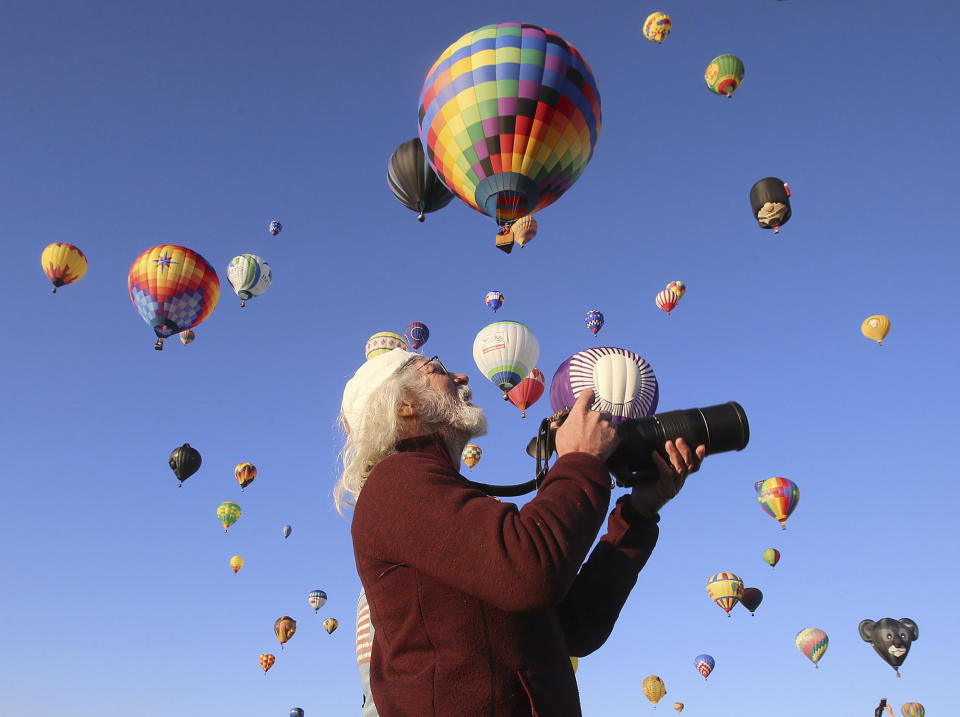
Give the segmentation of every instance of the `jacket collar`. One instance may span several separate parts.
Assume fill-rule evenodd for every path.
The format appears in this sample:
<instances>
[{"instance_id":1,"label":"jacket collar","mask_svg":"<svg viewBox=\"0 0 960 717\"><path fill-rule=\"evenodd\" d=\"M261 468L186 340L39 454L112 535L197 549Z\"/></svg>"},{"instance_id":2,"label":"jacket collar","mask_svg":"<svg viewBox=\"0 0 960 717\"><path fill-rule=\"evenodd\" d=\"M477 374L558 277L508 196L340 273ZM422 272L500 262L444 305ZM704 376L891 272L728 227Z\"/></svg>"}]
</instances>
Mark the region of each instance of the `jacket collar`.
<instances>
[{"instance_id":1,"label":"jacket collar","mask_svg":"<svg viewBox=\"0 0 960 717\"><path fill-rule=\"evenodd\" d=\"M421 452L432 453L441 456L455 464L450 456L443 438L438 431L437 433L427 434L401 440L397 445L397 452Z\"/></svg>"}]
</instances>

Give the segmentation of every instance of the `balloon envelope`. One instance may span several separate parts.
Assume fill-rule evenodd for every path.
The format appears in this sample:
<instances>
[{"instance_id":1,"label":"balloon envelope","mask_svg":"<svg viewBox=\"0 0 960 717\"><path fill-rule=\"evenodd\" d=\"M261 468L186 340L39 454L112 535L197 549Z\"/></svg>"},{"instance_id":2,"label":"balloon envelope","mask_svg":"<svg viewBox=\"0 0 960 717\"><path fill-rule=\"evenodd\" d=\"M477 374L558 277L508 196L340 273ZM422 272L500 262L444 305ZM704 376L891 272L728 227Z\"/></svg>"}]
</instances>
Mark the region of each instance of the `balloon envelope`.
<instances>
[{"instance_id":1,"label":"balloon envelope","mask_svg":"<svg viewBox=\"0 0 960 717\"><path fill-rule=\"evenodd\" d=\"M62 242L56 242L45 247L41 255L41 264L46 275L53 285L54 294L57 288L75 282L84 276L87 270L87 260L83 252L77 247L71 244Z\"/></svg>"},{"instance_id":2,"label":"balloon envelope","mask_svg":"<svg viewBox=\"0 0 960 717\"><path fill-rule=\"evenodd\" d=\"M686 289L684 281L676 280L672 281L666 285L665 290L672 291L678 295L678 301L684 297Z\"/></svg>"},{"instance_id":3,"label":"balloon envelope","mask_svg":"<svg viewBox=\"0 0 960 717\"><path fill-rule=\"evenodd\" d=\"M815 667L827 648L829 641L827 635L823 630L816 628L806 628L798 633L796 639L796 644L799 650L813 662Z\"/></svg>"},{"instance_id":4,"label":"balloon envelope","mask_svg":"<svg viewBox=\"0 0 960 717\"><path fill-rule=\"evenodd\" d=\"M643 680L642 687L643 694L655 705L667 692L663 681L658 675L650 675Z\"/></svg>"},{"instance_id":5,"label":"balloon envelope","mask_svg":"<svg viewBox=\"0 0 960 717\"><path fill-rule=\"evenodd\" d=\"M743 593L740 599L741 604L753 614L762 601L763 597L762 591L757 588L752 587L748 588L744 588Z\"/></svg>"},{"instance_id":6,"label":"balloon envelope","mask_svg":"<svg viewBox=\"0 0 960 717\"><path fill-rule=\"evenodd\" d=\"M709 597L730 616L730 611L737 603L742 596L744 587L742 580L737 574L723 572L710 577L706 587Z\"/></svg>"},{"instance_id":7,"label":"balloon envelope","mask_svg":"<svg viewBox=\"0 0 960 717\"><path fill-rule=\"evenodd\" d=\"M296 621L288 616L283 616L275 621L274 630L275 628L275 633L282 646L286 642L296 633Z\"/></svg>"},{"instance_id":8,"label":"balloon envelope","mask_svg":"<svg viewBox=\"0 0 960 717\"><path fill-rule=\"evenodd\" d=\"M195 338L195 333L192 329L188 329L179 333L181 341L183 345L187 345L192 342Z\"/></svg>"},{"instance_id":9,"label":"balloon envelope","mask_svg":"<svg viewBox=\"0 0 960 717\"><path fill-rule=\"evenodd\" d=\"M664 289L655 296L655 302L657 307L669 314L675 307L681 298L673 289Z\"/></svg>"},{"instance_id":10,"label":"balloon envelope","mask_svg":"<svg viewBox=\"0 0 960 717\"><path fill-rule=\"evenodd\" d=\"M270 233L274 236L278 235L282 229L282 224L277 220L273 220L270 222L269 229Z\"/></svg>"},{"instance_id":11,"label":"balloon envelope","mask_svg":"<svg viewBox=\"0 0 960 717\"><path fill-rule=\"evenodd\" d=\"M242 462L235 467L235 477L241 487L242 491L257 477L257 470L255 466L248 462Z\"/></svg>"},{"instance_id":12,"label":"balloon envelope","mask_svg":"<svg viewBox=\"0 0 960 717\"><path fill-rule=\"evenodd\" d=\"M495 312L501 307L504 300L504 297L502 293L498 291L489 291L485 297L485 303Z\"/></svg>"},{"instance_id":13,"label":"balloon envelope","mask_svg":"<svg viewBox=\"0 0 960 717\"><path fill-rule=\"evenodd\" d=\"M925 709L920 703L914 702L910 702L904 704L901 708L901 710L903 717L925 717Z\"/></svg>"},{"instance_id":14,"label":"balloon envelope","mask_svg":"<svg viewBox=\"0 0 960 717\"><path fill-rule=\"evenodd\" d=\"M314 608L315 613L327 602L327 594L322 590L312 590L308 596L308 603Z\"/></svg>"},{"instance_id":15,"label":"balloon envelope","mask_svg":"<svg viewBox=\"0 0 960 717\"><path fill-rule=\"evenodd\" d=\"M532 215L527 215L517 220L510 228L511 231L517 244L521 247L530 242L536 236L538 229L538 224L536 218Z\"/></svg>"},{"instance_id":16,"label":"balloon envelope","mask_svg":"<svg viewBox=\"0 0 960 717\"><path fill-rule=\"evenodd\" d=\"M874 315L869 317L862 322L861 329L862 334L867 338L877 342L881 346L883 341L890 329L890 321L888 317L881 315Z\"/></svg>"},{"instance_id":17,"label":"balloon envelope","mask_svg":"<svg viewBox=\"0 0 960 717\"><path fill-rule=\"evenodd\" d=\"M772 567L775 567L779 561L781 556L780 551L776 549L771 548L764 551L763 556L764 561Z\"/></svg>"},{"instance_id":18,"label":"balloon envelope","mask_svg":"<svg viewBox=\"0 0 960 717\"><path fill-rule=\"evenodd\" d=\"M643 29L643 33L646 38L651 41L660 44L669 34L672 28L672 22L670 17L666 13L660 12L654 12L647 17L644 23Z\"/></svg>"},{"instance_id":19,"label":"balloon envelope","mask_svg":"<svg viewBox=\"0 0 960 717\"><path fill-rule=\"evenodd\" d=\"M674 709L679 713L683 711L684 707L684 703L680 702L674 702L673 705Z\"/></svg>"},{"instance_id":20,"label":"balloon envelope","mask_svg":"<svg viewBox=\"0 0 960 717\"><path fill-rule=\"evenodd\" d=\"M282 532L284 539L288 538L292 532L292 527L289 525L284 525L282 531Z\"/></svg>"},{"instance_id":21,"label":"balloon envelope","mask_svg":"<svg viewBox=\"0 0 960 717\"><path fill-rule=\"evenodd\" d=\"M595 336L605 323L604 316L599 310L594 309L589 311L588 311L585 317L585 323L588 329L590 329Z\"/></svg>"},{"instance_id":22,"label":"balloon envelope","mask_svg":"<svg viewBox=\"0 0 960 717\"><path fill-rule=\"evenodd\" d=\"M304 710L301 708L293 708L290 712L290 717L304 717Z\"/></svg>"},{"instance_id":23,"label":"balloon envelope","mask_svg":"<svg viewBox=\"0 0 960 717\"><path fill-rule=\"evenodd\" d=\"M464 448L461 455L461 458L471 471L474 466L478 463L482 456L482 450L477 444L469 443Z\"/></svg>"},{"instance_id":24,"label":"balloon envelope","mask_svg":"<svg viewBox=\"0 0 960 717\"><path fill-rule=\"evenodd\" d=\"M339 624L338 620L334 618L328 618L323 621L323 626L326 631L331 634L336 630Z\"/></svg>"},{"instance_id":25,"label":"balloon envelope","mask_svg":"<svg viewBox=\"0 0 960 717\"><path fill-rule=\"evenodd\" d=\"M260 655L259 659L259 663L265 674L275 663L275 656L269 653L265 653Z\"/></svg>"},{"instance_id":26,"label":"balloon envelope","mask_svg":"<svg viewBox=\"0 0 960 717\"><path fill-rule=\"evenodd\" d=\"M741 84L744 76L744 66L742 61L737 57L731 54L724 54L713 59L705 71L705 79L707 87L715 93L731 97L733 93Z\"/></svg>"},{"instance_id":27,"label":"balloon envelope","mask_svg":"<svg viewBox=\"0 0 960 717\"><path fill-rule=\"evenodd\" d=\"M424 153L420 138L416 137L399 145L388 160L387 169L387 177L388 185L396 199L406 207L418 213L418 220L423 222L425 214L441 209L451 202L455 195L449 191L434 171Z\"/></svg>"},{"instance_id":28,"label":"balloon envelope","mask_svg":"<svg viewBox=\"0 0 960 717\"><path fill-rule=\"evenodd\" d=\"M228 266L227 271L228 280L235 292L241 299L241 306L252 297L261 295L269 288L272 282L272 269L267 261L255 254L241 254L233 258Z\"/></svg>"},{"instance_id":29,"label":"balloon envelope","mask_svg":"<svg viewBox=\"0 0 960 717\"><path fill-rule=\"evenodd\" d=\"M555 412L572 407L582 390L593 389L595 396L591 409L611 414L613 424L628 419L652 415L656 409L659 397L658 384L653 369L647 361L634 352L622 348L610 347L597 347L583 350L570 357L560 365L553 377L550 390L551 411Z\"/></svg>"},{"instance_id":30,"label":"balloon envelope","mask_svg":"<svg viewBox=\"0 0 960 717\"><path fill-rule=\"evenodd\" d=\"M447 48L428 71L420 96L420 137L431 163L446 185L468 205L494 218L502 227L552 204L578 179L593 153L601 126L600 96L591 70L576 49L557 34L529 23L490 24L468 33Z\"/></svg>"},{"instance_id":31,"label":"balloon envelope","mask_svg":"<svg viewBox=\"0 0 960 717\"><path fill-rule=\"evenodd\" d=\"M230 560L230 566L235 574L243 567L244 563L244 559L238 555L233 555Z\"/></svg>"},{"instance_id":32,"label":"balloon envelope","mask_svg":"<svg viewBox=\"0 0 960 717\"><path fill-rule=\"evenodd\" d=\"M521 410L521 417L525 417L525 410L538 401L542 395L545 389L545 376L536 366L519 384L509 391L507 395L510 401Z\"/></svg>"},{"instance_id":33,"label":"balloon envelope","mask_svg":"<svg viewBox=\"0 0 960 717\"><path fill-rule=\"evenodd\" d=\"M242 512L240 506L233 502L227 501L218 506L217 511L217 516L224 527L224 532L238 520Z\"/></svg>"},{"instance_id":34,"label":"balloon envelope","mask_svg":"<svg viewBox=\"0 0 960 717\"><path fill-rule=\"evenodd\" d=\"M404 338L407 344L415 351L425 344L429 338L430 334L428 327L424 323L415 321L408 324L404 333Z\"/></svg>"},{"instance_id":35,"label":"balloon envelope","mask_svg":"<svg viewBox=\"0 0 960 717\"><path fill-rule=\"evenodd\" d=\"M374 334L367 341L365 347L365 358L368 360L398 347L407 350L407 345L403 338L398 334L388 331L382 331Z\"/></svg>"},{"instance_id":36,"label":"balloon envelope","mask_svg":"<svg viewBox=\"0 0 960 717\"><path fill-rule=\"evenodd\" d=\"M701 675L706 679L713 670L715 666L715 660L710 654L700 654L695 658L694 663L696 668Z\"/></svg>"},{"instance_id":37,"label":"balloon envelope","mask_svg":"<svg viewBox=\"0 0 960 717\"><path fill-rule=\"evenodd\" d=\"M773 477L762 481L758 481L754 486L757 493L757 499L762 509L769 515L781 523L782 529L786 528L786 521L799 504L799 489L793 481L783 477Z\"/></svg>"},{"instance_id":38,"label":"balloon envelope","mask_svg":"<svg viewBox=\"0 0 960 717\"><path fill-rule=\"evenodd\" d=\"M195 473L200 467L202 462L202 458L199 452L188 443L186 443L172 451L168 460L169 465L182 485L182 482Z\"/></svg>"},{"instance_id":39,"label":"balloon envelope","mask_svg":"<svg viewBox=\"0 0 960 717\"><path fill-rule=\"evenodd\" d=\"M790 192L785 182L775 177L767 177L754 184L750 191L750 202L754 217L757 221L759 226L766 229L773 228L775 233L779 233L779 228L789 220L792 214L790 203Z\"/></svg>"},{"instance_id":40,"label":"balloon envelope","mask_svg":"<svg viewBox=\"0 0 960 717\"><path fill-rule=\"evenodd\" d=\"M489 324L478 332L473 343L473 357L478 368L489 380L500 388L505 394L524 379L534 369L539 356L539 343L533 332L526 325L512 321L501 321Z\"/></svg>"}]
</instances>

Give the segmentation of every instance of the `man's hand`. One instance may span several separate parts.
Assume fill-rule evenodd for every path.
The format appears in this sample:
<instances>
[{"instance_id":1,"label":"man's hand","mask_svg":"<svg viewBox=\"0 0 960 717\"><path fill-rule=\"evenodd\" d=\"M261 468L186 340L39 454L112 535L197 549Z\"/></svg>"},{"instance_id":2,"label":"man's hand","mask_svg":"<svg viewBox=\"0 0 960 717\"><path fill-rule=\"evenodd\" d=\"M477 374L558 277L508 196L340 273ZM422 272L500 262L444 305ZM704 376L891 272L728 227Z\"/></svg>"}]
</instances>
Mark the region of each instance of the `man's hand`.
<instances>
[{"instance_id":1,"label":"man's hand","mask_svg":"<svg viewBox=\"0 0 960 717\"><path fill-rule=\"evenodd\" d=\"M609 415L589 410L594 397L594 390L585 388L580 394L566 419L557 431L555 439L555 444L558 457L570 452L586 452L604 461L611 455L619 443L619 436L611 424Z\"/></svg>"},{"instance_id":2,"label":"man's hand","mask_svg":"<svg viewBox=\"0 0 960 717\"><path fill-rule=\"evenodd\" d=\"M665 442L665 449L670 460L669 464L658 452L653 452L652 457L658 473L656 482L638 484L633 488L631 498L633 507L643 516L653 519L659 510L681 490L688 475L698 470L706 452L706 445L700 444L694 452L682 438Z\"/></svg>"}]
</instances>

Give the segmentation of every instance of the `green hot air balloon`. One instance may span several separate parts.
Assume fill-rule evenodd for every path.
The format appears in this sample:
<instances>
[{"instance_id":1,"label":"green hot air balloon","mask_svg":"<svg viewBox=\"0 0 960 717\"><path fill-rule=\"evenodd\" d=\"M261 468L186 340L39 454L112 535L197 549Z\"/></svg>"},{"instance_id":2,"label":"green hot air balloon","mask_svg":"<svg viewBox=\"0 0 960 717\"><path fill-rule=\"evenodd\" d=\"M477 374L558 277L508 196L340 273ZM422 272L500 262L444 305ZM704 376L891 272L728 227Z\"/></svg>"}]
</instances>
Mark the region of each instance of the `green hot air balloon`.
<instances>
[{"instance_id":1,"label":"green hot air balloon","mask_svg":"<svg viewBox=\"0 0 960 717\"><path fill-rule=\"evenodd\" d=\"M240 506L233 502L228 501L222 503L217 509L217 516L223 525L225 534L228 528L238 520L242 512Z\"/></svg>"},{"instance_id":2,"label":"green hot air balloon","mask_svg":"<svg viewBox=\"0 0 960 717\"><path fill-rule=\"evenodd\" d=\"M717 94L731 97L733 93L741 84L744 76L744 64L737 56L730 54L724 54L713 59L705 71L705 79L707 87Z\"/></svg>"}]
</instances>

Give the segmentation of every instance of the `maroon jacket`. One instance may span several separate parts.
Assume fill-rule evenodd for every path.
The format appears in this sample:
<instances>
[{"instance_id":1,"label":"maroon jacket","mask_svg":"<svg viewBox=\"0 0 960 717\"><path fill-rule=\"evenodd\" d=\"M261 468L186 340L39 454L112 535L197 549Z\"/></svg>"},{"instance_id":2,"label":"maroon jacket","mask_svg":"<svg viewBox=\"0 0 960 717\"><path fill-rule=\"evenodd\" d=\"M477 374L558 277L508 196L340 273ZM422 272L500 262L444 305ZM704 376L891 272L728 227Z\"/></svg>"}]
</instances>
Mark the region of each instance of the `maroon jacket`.
<instances>
[{"instance_id":1,"label":"maroon jacket","mask_svg":"<svg viewBox=\"0 0 960 717\"><path fill-rule=\"evenodd\" d=\"M473 488L457 473L439 436L425 436L400 443L400 452L378 463L364 485L353 514L352 533L358 571L368 599L375 636L371 664L371 688L381 717L499 716L575 717L581 714L577 687L569 655L585 656L603 645L658 538L658 526L636 514L625 495L610 515L607 533L583 565L608 509L612 483L604 463L587 453L574 453L561 456L543 481L536 496L521 508L490 497Z\"/></svg>"}]
</instances>

